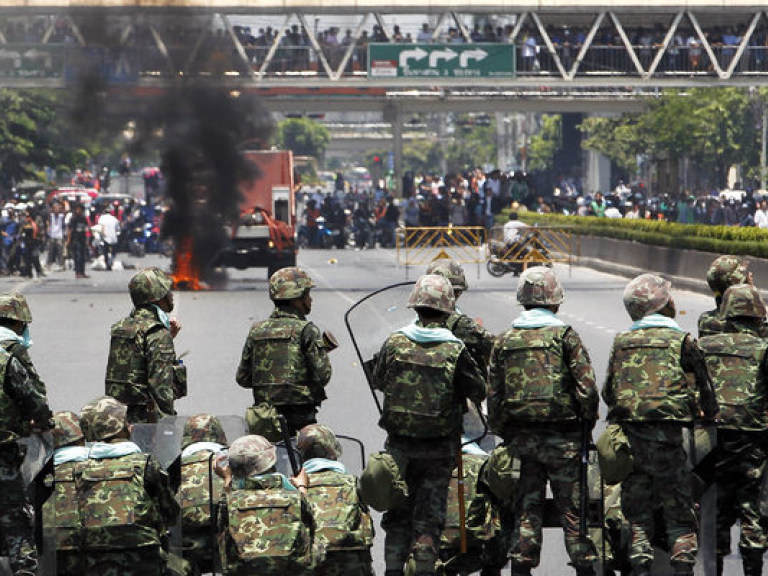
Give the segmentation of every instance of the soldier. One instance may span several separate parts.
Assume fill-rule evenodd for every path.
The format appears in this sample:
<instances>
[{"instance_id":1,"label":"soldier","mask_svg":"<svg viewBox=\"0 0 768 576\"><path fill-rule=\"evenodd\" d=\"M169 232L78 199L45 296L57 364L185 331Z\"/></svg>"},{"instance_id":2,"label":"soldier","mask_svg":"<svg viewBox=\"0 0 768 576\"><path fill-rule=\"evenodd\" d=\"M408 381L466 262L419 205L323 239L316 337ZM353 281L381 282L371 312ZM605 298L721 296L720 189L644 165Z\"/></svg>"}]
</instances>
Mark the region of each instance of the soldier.
<instances>
[{"instance_id":1,"label":"soldier","mask_svg":"<svg viewBox=\"0 0 768 576\"><path fill-rule=\"evenodd\" d=\"M30 334L29 325L32 321L32 315L25 297L19 293L0 294L0 345L20 362L26 372L28 380L41 394L46 395L46 386L35 369L28 351L33 344Z\"/></svg>"},{"instance_id":2,"label":"soldier","mask_svg":"<svg viewBox=\"0 0 768 576\"><path fill-rule=\"evenodd\" d=\"M671 563L677 575L692 575L698 547L691 481L683 444L683 427L691 426L696 416L696 392L687 379L693 373L704 417L711 420L717 412L717 402L701 349L690 335L681 330L673 318L676 312L668 281L651 274L643 274L632 280L624 290L624 304L633 322L630 330L617 335L613 345L602 395L609 409L608 421L622 425L630 443L634 458L634 469L621 484L622 511L632 528L630 560L635 575L649 575L653 559L653 502L661 506L671 550Z\"/></svg>"},{"instance_id":3,"label":"soldier","mask_svg":"<svg viewBox=\"0 0 768 576\"><path fill-rule=\"evenodd\" d=\"M385 342L378 356L373 373L374 386L384 393L384 406L379 424L387 433L386 447L396 462L408 487L408 497L406 503L383 514L382 526L386 533L385 548L386 576L401 576L409 554L413 555L416 576L435 574L435 565L438 558L440 533L445 521L447 492L452 472L459 454L462 416L466 401L482 402L486 392L484 377L463 343L446 328L446 321L455 310L455 300L450 282L440 275L425 275L418 280L410 296L408 306L415 309L419 320L391 334Z\"/></svg>"},{"instance_id":4,"label":"soldier","mask_svg":"<svg viewBox=\"0 0 768 576\"><path fill-rule=\"evenodd\" d=\"M490 370L489 420L492 430L509 444L521 460L520 476L512 506L516 521L511 557L513 575L530 575L530 569L539 566L545 490L548 479L559 510L567 551L577 574L585 576L594 574L593 565L598 558L592 541L580 539L580 454L584 424L591 431L597 419L599 398L593 369L588 354L576 332L556 316L564 297L560 281L550 268L534 267L524 272L518 281L517 300L526 309L512 322L512 328L498 338L491 355Z\"/></svg>"},{"instance_id":5,"label":"soldier","mask_svg":"<svg viewBox=\"0 0 768 576\"><path fill-rule=\"evenodd\" d=\"M457 308L449 317L445 326L458 338L462 340L483 374L487 374L487 366L494 340L494 336L466 314L464 314ZM456 301L468 288L468 283L463 269L459 263L453 260L439 259L432 261L425 274L436 274L446 277L451 283Z\"/></svg>"},{"instance_id":6,"label":"soldier","mask_svg":"<svg viewBox=\"0 0 768 576\"><path fill-rule=\"evenodd\" d=\"M229 466L223 466L221 459L215 470L224 480L224 494L219 505L217 519L220 558L225 574L272 576L308 576L323 557L322 545L315 537L315 525L307 495L308 479L306 471L302 469L299 474L289 480L275 471L277 449L262 436L248 435L235 440L229 448Z\"/></svg>"},{"instance_id":7,"label":"soldier","mask_svg":"<svg viewBox=\"0 0 768 576\"><path fill-rule=\"evenodd\" d=\"M128 421L132 423L153 423L168 415L175 415L174 400L186 396L187 390L186 368L176 357L173 340L181 328L180 323L169 315L174 306L171 278L160 269L153 267L138 272L129 282L129 291L134 307L129 316L112 325L110 347L105 380L105 392L128 407Z\"/></svg>"},{"instance_id":8,"label":"soldier","mask_svg":"<svg viewBox=\"0 0 768 576\"><path fill-rule=\"evenodd\" d=\"M0 548L4 554L10 557L10 565L14 575L31 576L37 574L38 564L33 531L33 520L20 467L24 459L24 452L18 441L20 437L29 435L31 430L46 430L53 427L52 415L48 405L44 387L34 372L30 372L24 364L25 345L30 345L27 326L32 318L23 296L18 294L0 296L0 340L4 346L15 350L12 354L0 349L0 454ZM21 343L21 348L15 345Z\"/></svg>"},{"instance_id":9,"label":"soldier","mask_svg":"<svg viewBox=\"0 0 768 576\"><path fill-rule=\"evenodd\" d=\"M76 496L75 473L79 463L88 460L89 450L85 445L85 438L80 426L78 414L67 411L54 413L55 427L53 431L54 447L54 495L44 506L52 508L52 513L44 516L54 518L56 550L56 571L58 576L80 576L83 572L79 562L80 552L80 528L79 514Z\"/></svg>"},{"instance_id":10,"label":"soldier","mask_svg":"<svg viewBox=\"0 0 768 576\"><path fill-rule=\"evenodd\" d=\"M272 275L269 281L269 296L275 305L275 309L267 320L255 323L251 328L245 343L236 376L237 383L242 387L253 389L254 404L267 403L276 408L286 419L290 434L294 434L305 425L316 423L316 410L326 397L325 387L330 380L332 372L328 352L332 347L316 325L305 319L311 310L312 302L310 291L315 285L311 278L301 268L287 267L279 270Z\"/></svg>"},{"instance_id":11,"label":"soldier","mask_svg":"<svg viewBox=\"0 0 768 576\"><path fill-rule=\"evenodd\" d=\"M739 544L745 576L758 576L762 575L763 555L768 547L768 534L759 507L762 480L768 459L766 440L768 424L768 341L760 337L760 330L765 322L766 308L757 290L749 284L731 286L724 293L721 306L724 329L722 333L702 338L699 343L705 355L708 369L714 383L719 406L715 478L717 485L717 562L718 576L723 574L723 558L731 552L731 527L737 520L740 524L741 534Z\"/></svg>"},{"instance_id":12,"label":"soldier","mask_svg":"<svg viewBox=\"0 0 768 576\"><path fill-rule=\"evenodd\" d=\"M373 576L371 549L374 533L372 520L367 507L360 499L357 478L347 472L343 464L338 461L342 454L342 447L329 427L313 423L301 429L298 436L297 447L308 475L308 490L307 497L311 505L317 528L317 535L325 541L327 554L325 559L314 572L314 576Z\"/></svg>"},{"instance_id":13,"label":"soldier","mask_svg":"<svg viewBox=\"0 0 768 576\"><path fill-rule=\"evenodd\" d=\"M740 256L724 255L714 260L707 273L707 282L715 297L716 308L701 314L698 321L698 327L699 337L715 334L723 331L724 321L721 317L721 306L723 294L729 286L747 283L752 284L752 276L748 269L748 261ZM768 332L762 335L768 337Z\"/></svg>"},{"instance_id":14,"label":"soldier","mask_svg":"<svg viewBox=\"0 0 768 576\"><path fill-rule=\"evenodd\" d=\"M188 561L192 567L193 574L200 574L214 571L215 546L215 517L212 513L212 508L222 494L223 480L213 472L216 457L222 454L227 444L227 439L223 428L217 417L206 414L197 414L187 419L183 430L181 464L181 482L178 497L181 506L184 559Z\"/></svg>"},{"instance_id":15,"label":"soldier","mask_svg":"<svg viewBox=\"0 0 768 576\"><path fill-rule=\"evenodd\" d=\"M170 488L168 475L153 456L142 453L139 447L129 440L131 427L127 418L127 407L108 395L84 405L80 415L81 425L87 441L91 442L89 459L78 467L75 478L82 534L81 559L84 574L100 574L108 576L161 576L166 566L167 555L163 547L166 531L174 522L179 512L179 506Z\"/></svg>"}]
</instances>

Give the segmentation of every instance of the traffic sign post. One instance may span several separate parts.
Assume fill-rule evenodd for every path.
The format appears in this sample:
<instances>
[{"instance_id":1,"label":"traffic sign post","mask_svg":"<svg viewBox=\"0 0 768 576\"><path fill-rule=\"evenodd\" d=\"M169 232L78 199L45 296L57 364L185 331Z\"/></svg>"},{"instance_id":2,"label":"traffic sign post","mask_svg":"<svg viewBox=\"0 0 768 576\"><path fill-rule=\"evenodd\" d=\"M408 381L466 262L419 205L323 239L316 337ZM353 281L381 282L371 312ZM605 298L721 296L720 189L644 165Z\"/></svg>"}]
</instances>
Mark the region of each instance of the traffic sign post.
<instances>
[{"instance_id":1,"label":"traffic sign post","mask_svg":"<svg viewBox=\"0 0 768 576\"><path fill-rule=\"evenodd\" d=\"M368 46L369 78L443 77L464 78L516 77L515 45L510 44L408 44L374 43Z\"/></svg>"}]
</instances>

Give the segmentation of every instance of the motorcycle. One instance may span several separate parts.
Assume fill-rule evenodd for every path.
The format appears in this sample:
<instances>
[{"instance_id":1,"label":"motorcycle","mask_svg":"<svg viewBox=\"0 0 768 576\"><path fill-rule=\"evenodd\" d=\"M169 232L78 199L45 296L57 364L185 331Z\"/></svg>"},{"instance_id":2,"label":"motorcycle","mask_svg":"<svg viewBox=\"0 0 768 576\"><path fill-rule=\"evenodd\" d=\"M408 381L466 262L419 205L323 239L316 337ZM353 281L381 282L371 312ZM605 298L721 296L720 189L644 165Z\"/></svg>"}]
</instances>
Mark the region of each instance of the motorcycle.
<instances>
[{"instance_id":1,"label":"motorcycle","mask_svg":"<svg viewBox=\"0 0 768 576\"><path fill-rule=\"evenodd\" d=\"M518 257L513 261L506 260L510 251L510 247L507 243L499 241L492 240L488 243L490 255L486 265L488 273L495 277L501 277L507 274L511 273L515 276L519 276L527 267L544 265L550 267L552 263L546 263L536 260L532 260L525 262L526 258L531 252L531 248L527 247L515 255Z\"/></svg>"},{"instance_id":2,"label":"motorcycle","mask_svg":"<svg viewBox=\"0 0 768 576\"><path fill-rule=\"evenodd\" d=\"M145 256L147 250L147 246L150 242L152 234L152 224L148 223L143 224L137 224L132 227L129 238L129 251L132 256L140 258Z\"/></svg>"}]
</instances>

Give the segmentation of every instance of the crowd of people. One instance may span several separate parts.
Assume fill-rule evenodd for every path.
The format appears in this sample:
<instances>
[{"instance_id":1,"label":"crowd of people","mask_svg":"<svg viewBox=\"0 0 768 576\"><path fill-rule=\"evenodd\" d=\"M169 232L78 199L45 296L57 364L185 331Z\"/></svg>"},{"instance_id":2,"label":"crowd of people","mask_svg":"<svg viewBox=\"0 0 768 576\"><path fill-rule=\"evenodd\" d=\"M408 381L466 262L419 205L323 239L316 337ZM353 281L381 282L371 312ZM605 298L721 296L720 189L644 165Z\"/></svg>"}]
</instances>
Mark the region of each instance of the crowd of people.
<instances>
[{"instance_id":1,"label":"crowd of people","mask_svg":"<svg viewBox=\"0 0 768 576\"><path fill-rule=\"evenodd\" d=\"M606 569L641 576L652 574L655 543L666 547L675 576L692 576L699 549L697 517L704 489L716 485L716 575L720 576L731 547L731 527L740 522L740 550L745 576L761 576L768 535L761 511L761 488L768 458L763 441L768 427L766 308L744 259L724 255L713 262L707 276L716 306L698 319L699 341L678 326L670 283L655 274L640 274L626 285L622 301L633 324L614 338L604 387L599 392L588 352L577 332L557 315L566 293L551 267L531 267L518 279L517 298L523 309L504 333L495 336L455 306L469 286L459 262L436 259L414 285L408 301L416 319L391 333L365 370L371 387L383 395L379 425L387 434L386 445L358 479L339 461L343 450L332 430L316 420L333 373L330 355L337 340L306 318L312 311L314 280L300 267L281 268L268 280L273 313L250 328L234 380L253 392L253 405L246 410L248 433L229 438L214 414L198 414L186 420L178 466L165 468L133 441L132 426L146 426L176 415L174 401L188 395L186 368L176 355L173 340L182 327L175 317L171 277L157 268L142 269L128 284L134 310L112 327L104 395L86 404L79 413L49 411L45 387L28 354L31 314L25 298L18 293L0 295L0 359L5 379L0 406L0 485L4 506L0 529L15 574L36 575L38 566L32 526L44 520L53 522L58 574L196 574L222 568L224 573L371 576L374 531L368 505L383 512L385 576L422 576L478 570L485 576L498 576L509 560L512 576L529 576L541 560L545 486L550 484L571 565L578 576L593 576L601 558L583 520L587 511L584 448L598 419L599 395L608 406L608 428L598 443L601 464L610 464L610 522L603 527ZM55 513L31 515L19 466L24 458L17 439L52 428L54 441L53 497L39 507L53 506ZM689 467L683 431L697 423L719 428L709 468ZM486 399L490 432L503 441L488 454L468 429ZM293 437L283 448L300 456L289 477L279 472L275 442ZM470 552L462 553L454 512L464 510ZM168 549L167 533L181 513L183 547ZM151 432L149 444L158 448L163 436Z\"/></svg>"}]
</instances>

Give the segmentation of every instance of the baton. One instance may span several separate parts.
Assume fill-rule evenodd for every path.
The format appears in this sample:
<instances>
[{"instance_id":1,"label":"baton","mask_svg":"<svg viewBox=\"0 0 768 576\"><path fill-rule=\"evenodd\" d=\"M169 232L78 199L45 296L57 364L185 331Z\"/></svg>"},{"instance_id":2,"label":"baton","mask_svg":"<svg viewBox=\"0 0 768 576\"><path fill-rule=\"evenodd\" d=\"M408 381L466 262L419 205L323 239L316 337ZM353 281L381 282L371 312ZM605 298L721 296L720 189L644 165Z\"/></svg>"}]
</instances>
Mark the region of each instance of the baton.
<instances>
[{"instance_id":1,"label":"baton","mask_svg":"<svg viewBox=\"0 0 768 576\"><path fill-rule=\"evenodd\" d=\"M284 416L281 413L278 417L280 425L282 437L285 444L293 475L296 476L300 473L300 466L296 454L294 453L288 428L287 422Z\"/></svg>"}]
</instances>

